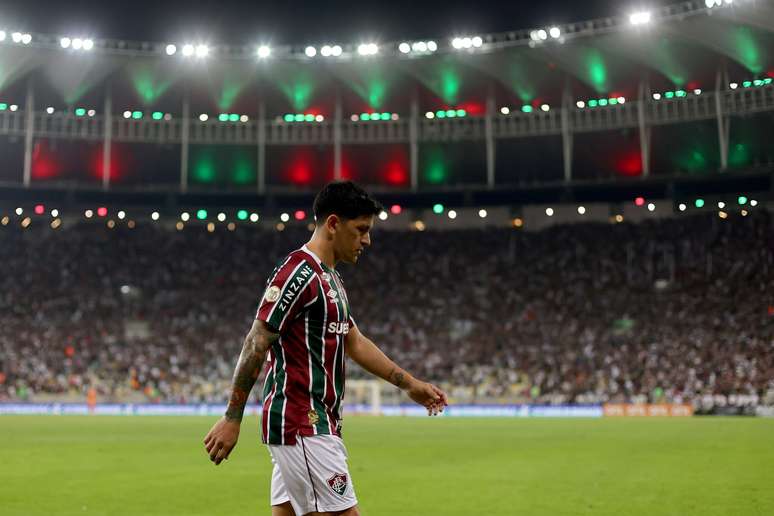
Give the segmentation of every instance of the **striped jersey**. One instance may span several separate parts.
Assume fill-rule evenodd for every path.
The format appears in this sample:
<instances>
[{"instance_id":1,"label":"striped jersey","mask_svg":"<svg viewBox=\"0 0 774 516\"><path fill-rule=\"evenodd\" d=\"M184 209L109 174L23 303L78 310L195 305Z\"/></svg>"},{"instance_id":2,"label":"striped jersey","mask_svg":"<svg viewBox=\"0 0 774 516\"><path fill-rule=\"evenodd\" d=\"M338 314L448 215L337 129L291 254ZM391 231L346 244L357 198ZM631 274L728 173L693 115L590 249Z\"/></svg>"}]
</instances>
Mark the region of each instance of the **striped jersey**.
<instances>
[{"instance_id":1,"label":"striped jersey","mask_svg":"<svg viewBox=\"0 0 774 516\"><path fill-rule=\"evenodd\" d=\"M305 246L288 255L274 270L269 279L256 316L280 335L269 351L263 394L261 430L263 443L290 445L296 444L296 435L307 436L327 434L341 436L341 407L345 383L344 339L354 323L341 278L337 272L324 264Z\"/></svg>"}]
</instances>

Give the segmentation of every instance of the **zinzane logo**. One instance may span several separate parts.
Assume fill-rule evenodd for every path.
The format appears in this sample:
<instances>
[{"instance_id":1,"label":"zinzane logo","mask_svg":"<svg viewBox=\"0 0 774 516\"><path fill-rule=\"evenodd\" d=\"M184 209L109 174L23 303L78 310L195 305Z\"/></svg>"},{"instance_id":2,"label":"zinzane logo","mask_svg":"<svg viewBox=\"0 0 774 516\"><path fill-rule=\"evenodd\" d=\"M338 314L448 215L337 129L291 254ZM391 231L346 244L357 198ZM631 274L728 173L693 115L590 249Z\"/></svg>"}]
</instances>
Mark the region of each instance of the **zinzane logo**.
<instances>
[{"instance_id":1,"label":"zinzane logo","mask_svg":"<svg viewBox=\"0 0 774 516\"><path fill-rule=\"evenodd\" d=\"M311 268L306 265L304 265L297 274L290 284L286 284L285 289L285 293L283 294L279 304L279 309L284 312L288 308L295 297L305 283L307 279L313 272Z\"/></svg>"},{"instance_id":2,"label":"zinzane logo","mask_svg":"<svg viewBox=\"0 0 774 516\"><path fill-rule=\"evenodd\" d=\"M328 333L331 333L339 335L345 335L349 333L350 325L348 321L346 322L330 322L328 326Z\"/></svg>"}]
</instances>

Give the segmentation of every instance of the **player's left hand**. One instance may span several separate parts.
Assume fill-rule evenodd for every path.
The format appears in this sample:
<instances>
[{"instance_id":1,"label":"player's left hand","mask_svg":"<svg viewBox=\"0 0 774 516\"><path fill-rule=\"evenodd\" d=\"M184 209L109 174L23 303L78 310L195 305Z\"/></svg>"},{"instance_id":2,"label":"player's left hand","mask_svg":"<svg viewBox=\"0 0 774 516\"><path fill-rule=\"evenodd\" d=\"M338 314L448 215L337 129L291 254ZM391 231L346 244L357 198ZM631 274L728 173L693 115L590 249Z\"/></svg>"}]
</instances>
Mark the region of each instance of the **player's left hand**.
<instances>
[{"instance_id":1,"label":"player's left hand","mask_svg":"<svg viewBox=\"0 0 774 516\"><path fill-rule=\"evenodd\" d=\"M440 414L448 404L447 395L439 388L432 384L417 380L407 389L407 393L410 398L417 403L424 406L427 410L429 416L434 416Z\"/></svg>"}]
</instances>

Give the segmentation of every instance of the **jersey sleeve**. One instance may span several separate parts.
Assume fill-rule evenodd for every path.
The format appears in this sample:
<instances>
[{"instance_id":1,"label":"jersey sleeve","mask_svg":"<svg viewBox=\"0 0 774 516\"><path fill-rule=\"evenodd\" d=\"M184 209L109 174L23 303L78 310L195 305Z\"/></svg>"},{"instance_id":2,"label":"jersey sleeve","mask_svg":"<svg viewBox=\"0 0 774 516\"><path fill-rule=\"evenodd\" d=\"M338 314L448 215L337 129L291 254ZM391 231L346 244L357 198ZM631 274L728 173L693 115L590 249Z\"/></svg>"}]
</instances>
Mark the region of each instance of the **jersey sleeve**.
<instances>
[{"instance_id":1,"label":"jersey sleeve","mask_svg":"<svg viewBox=\"0 0 774 516\"><path fill-rule=\"evenodd\" d=\"M304 259L292 259L287 260L274 271L267 284L257 312L256 318L264 322L271 328L281 334L285 332L288 324L304 311L309 303L316 298L318 289L314 280L315 274L313 268Z\"/></svg>"}]
</instances>

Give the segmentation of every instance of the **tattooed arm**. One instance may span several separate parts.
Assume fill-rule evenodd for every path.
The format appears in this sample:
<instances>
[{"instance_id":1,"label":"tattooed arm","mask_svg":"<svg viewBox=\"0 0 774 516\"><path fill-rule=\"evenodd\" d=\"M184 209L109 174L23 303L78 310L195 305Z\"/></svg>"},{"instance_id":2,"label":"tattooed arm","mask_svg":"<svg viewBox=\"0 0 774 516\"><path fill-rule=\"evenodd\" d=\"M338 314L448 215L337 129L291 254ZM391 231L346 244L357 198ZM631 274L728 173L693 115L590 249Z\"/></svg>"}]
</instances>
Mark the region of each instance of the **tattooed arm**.
<instances>
[{"instance_id":1,"label":"tattooed arm","mask_svg":"<svg viewBox=\"0 0 774 516\"><path fill-rule=\"evenodd\" d=\"M346 337L345 348L347 355L369 372L389 382L399 388L405 390L409 397L417 403L426 407L429 415L435 415L441 412L448 403L446 394L436 386L419 380L398 366L389 358L369 339L362 334L357 327L353 325Z\"/></svg>"},{"instance_id":2,"label":"tattooed arm","mask_svg":"<svg viewBox=\"0 0 774 516\"><path fill-rule=\"evenodd\" d=\"M234 373L230 398L225 414L210 430L204 440L206 450L213 462L217 465L227 458L237 443L241 421L249 395L259 375L267 353L273 343L279 337L263 321L255 320L251 329L244 341L241 353Z\"/></svg>"}]
</instances>

